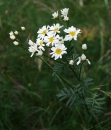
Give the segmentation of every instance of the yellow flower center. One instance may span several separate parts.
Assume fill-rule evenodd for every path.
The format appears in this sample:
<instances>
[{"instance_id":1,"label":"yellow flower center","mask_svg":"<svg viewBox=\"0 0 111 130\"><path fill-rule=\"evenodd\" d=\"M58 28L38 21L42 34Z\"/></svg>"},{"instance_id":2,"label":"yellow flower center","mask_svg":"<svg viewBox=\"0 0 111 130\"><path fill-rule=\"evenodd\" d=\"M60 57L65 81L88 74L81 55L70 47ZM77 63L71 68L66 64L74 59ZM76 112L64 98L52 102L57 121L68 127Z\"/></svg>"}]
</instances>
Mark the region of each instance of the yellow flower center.
<instances>
[{"instance_id":1,"label":"yellow flower center","mask_svg":"<svg viewBox=\"0 0 111 130\"><path fill-rule=\"evenodd\" d=\"M72 31L69 33L71 36L75 36L76 34L76 32Z\"/></svg>"},{"instance_id":2,"label":"yellow flower center","mask_svg":"<svg viewBox=\"0 0 111 130\"><path fill-rule=\"evenodd\" d=\"M61 54L62 50L57 48L55 52L57 54Z\"/></svg>"},{"instance_id":3,"label":"yellow flower center","mask_svg":"<svg viewBox=\"0 0 111 130\"><path fill-rule=\"evenodd\" d=\"M43 42L41 40L40 42L40 46L42 46Z\"/></svg>"},{"instance_id":4,"label":"yellow flower center","mask_svg":"<svg viewBox=\"0 0 111 130\"><path fill-rule=\"evenodd\" d=\"M55 27L54 32L56 32L60 29L56 28Z\"/></svg>"},{"instance_id":5,"label":"yellow flower center","mask_svg":"<svg viewBox=\"0 0 111 130\"><path fill-rule=\"evenodd\" d=\"M41 33L45 35L46 34L46 30L45 30Z\"/></svg>"},{"instance_id":6,"label":"yellow flower center","mask_svg":"<svg viewBox=\"0 0 111 130\"><path fill-rule=\"evenodd\" d=\"M50 41L51 43L54 41L54 37L50 37L49 39L49 43Z\"/></svg>"}]
</instances>

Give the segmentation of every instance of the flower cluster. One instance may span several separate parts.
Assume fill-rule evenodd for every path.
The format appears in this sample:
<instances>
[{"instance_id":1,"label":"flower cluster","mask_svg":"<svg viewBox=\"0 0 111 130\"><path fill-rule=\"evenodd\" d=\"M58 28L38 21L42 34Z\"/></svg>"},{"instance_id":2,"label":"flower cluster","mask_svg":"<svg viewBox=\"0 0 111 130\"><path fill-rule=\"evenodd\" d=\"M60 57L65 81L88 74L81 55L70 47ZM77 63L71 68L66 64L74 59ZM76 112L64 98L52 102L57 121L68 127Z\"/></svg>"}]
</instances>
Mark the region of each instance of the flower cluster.
<instances>
[{"instance_id":1,"label":"flower cluster","mask_svg":"<svg viewBox=\"0 0 111 130\"><path fill-rule=\"evenodd\" d=\"M44 51L47 49L45 48L50 48L50 54L53 59L54 57L54 60L61 59L64 54L67 54L67 49L66 44L68 44L69 43L65 41L71 41L75 40L76 42L79 33L81 33L81 30L73 26L69 27L63 29L64 26L59 24L60 23L57 23L50 26L51 25L45 25L37 31L37 37L36 42L34 42L29 39L28 46L29 44L28 50L31 54L31 57L35 55L40 56L42 56ZM14 40L14 45L19 45L19 41L16 37L15 35L18 35L19 33L18 31L12 32L12 30L9 34L11 39ZM63 20L68 21L69 19L68 14L69 8L65 8L61 10L61 17L63 17ZM77 63L78 66L81 62L86 60L89 63L87 64L91 64L89 60L86 58L85 54L81 54L83 55L79 57L79 61ZM52 14L53 18L53 19L58 18L58 11ZM87 45L85 44L83 44L82 47L83 50L85 50L87 49ZM73 60L72 60L68 62L70 63L68 64L73 65L75 61ZM21 27L21 30L24 31L25 31L25 27ZM64 32L64 36L62 35L60 35ZM62 33L61 32L62 30Z\"/></svg>"},{"instance_id":2,"label":"flower cluster","mask_svg":"<svg viewBox=\"0 0 111 130\"><path fill-rule=\"evenodd\" d=\"M62 26L58 23L56 24L51 25L53 26L48 26L50 25L46 26L46 25L41 28L37 31L38 37L37 35L36 43L33 43L30 39L28 44L30 45L28 50L32 53L31 56L31 58L34 54L35 53L39 54L36 52L41 51L42 53L40 54L44 53L42 52L45 51L45 47L51 47L51 51L53 51L49 54L52 55L52 58L53 56L56 61L58 58L62 58L62 55L67 53L66 51L67 49L63 43L64 43L64 40L62 36L61 38L60 34L59 36L60 30L63 26Z\"/></svg>"},{"instance_id":3,"label":"flower cluster","mask_svg":"<svg viewBox=\"0 0 111 130\"><path fill-rule=\"evenodd\" d=\"M79 58L78 62L77 63L78 66L82 61L87 61L90 66L91 62L87 59L85 54L82 54ZM83 50L86 50L87 49L87 45L85 44L83 44L82 47Z\"/></svg>"},{"instance_id":4,"label":"flower cluster","mask_svg":"<svg viewBox=\"0 0 111 130\"><path fill-rule=\"evenodd\" d=\"M12 30L9 34L10 35L10 39L14 40L13 43L14 45L18 46L19 44L19 40L17 39L17 35L19 35L19 33L17 30L13 32ZM25 27L21 27L21 30L24 31L25 31Z\"/></svg>"},{"instance_id":5,"label":"flower cluster","mask_svg":"<svg viewBox=\"0 0 111 130\"><path fill-rule=\"evenodd\" d=\"M68 14L69 8L65 8L61 10L61 18L62 16L64 21L68 21L69 19ZM58 18L58 12L59 11L55 12L52 14L53 18L51 19L55 19Z\"/></svg>"},{"instance_id":6,"label":"flower cluster","mask_svg":"<svg viewBox=\"0 0 111 130\"><path fill-rule=\"evenodd\" d=\"M63 53L64 54L67 54L67 48L65 44L65 41L77 40L77 37L79 33L81 33L80 29L75 28L77 27L72 26L66 29L66 27L63 31L63 25L61 25L58 23L56 23L51 26L47 25L45 25L37 31L37 36L36 43L34 43L31 40L29 40L29 49L28 49L31 54L32 52L31 57L35 54L38 54L38 51L41 51L42 53L39 54L43 54L43 52L44 52L46 47L51 48L50 50L51 50L50 54L53 59L54 57L54 60L56 60L60 58L62 58ZM67 8L61 10L61 17L64 17L64 19L69 19L67 15L68 15L68 13L69 9ZM52 14L53 18L53 19L58 18L58 11ZM65 33L65 37L61 36L61 30ZM31 44L30 43L32 43L34 44Z\"/></svg>"}]
</instances>

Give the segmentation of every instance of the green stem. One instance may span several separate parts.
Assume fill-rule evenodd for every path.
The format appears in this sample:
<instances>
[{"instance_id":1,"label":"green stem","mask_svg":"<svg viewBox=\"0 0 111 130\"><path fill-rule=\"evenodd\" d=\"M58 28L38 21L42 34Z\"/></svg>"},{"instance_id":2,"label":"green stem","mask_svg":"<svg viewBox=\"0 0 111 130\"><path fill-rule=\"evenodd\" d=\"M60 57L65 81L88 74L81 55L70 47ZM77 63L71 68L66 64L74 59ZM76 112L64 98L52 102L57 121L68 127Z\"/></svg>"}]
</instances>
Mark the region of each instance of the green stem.
<instances>
[{"instance_id":1,"label":"green stem","mask_svg":"<svg viewBox=\"0 0 111 130\"><path fill-rule=\"evenodd\" d=\"M66 58L64 56L64 58L67 63L69 67L72 71L78 80L79 82L80 80L77 75L75 71L73 69L69 64Z\"/></svg>"},{"instance_id":2,"label":"green stem","mask_svg":"<svg viewBox=\"0 0 111 130\"><path fill-rule=\"evenodd\" d=\"M81 78L81 72L83 63L81 63L79 75L79 81Z\"/></svg>"}]
</instances>

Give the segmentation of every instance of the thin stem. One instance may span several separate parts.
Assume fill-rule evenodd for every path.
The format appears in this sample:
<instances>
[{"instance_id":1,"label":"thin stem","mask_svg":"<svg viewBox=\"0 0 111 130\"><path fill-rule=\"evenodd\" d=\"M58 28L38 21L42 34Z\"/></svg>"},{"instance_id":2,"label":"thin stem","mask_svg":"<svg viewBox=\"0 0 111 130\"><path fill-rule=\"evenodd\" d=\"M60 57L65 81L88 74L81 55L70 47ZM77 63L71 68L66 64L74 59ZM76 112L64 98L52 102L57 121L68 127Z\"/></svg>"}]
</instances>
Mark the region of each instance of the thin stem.
<instances>
[{"instance_id":1,"label":"thin stem","mask_svg":"<svg viewBox=\"0 0 111 130\"><path fill-rule=\"evenodd\" d=\"M81 63L79 75L79 81L81 78L81 72L83 63Z\"/></svg>"},{"instance_id":2,"label":"thin stem","mask_svg":"<svg viewBox=\"0 0 111 130\"><path fill-rule=\"evenodd\" d=\"M69 67L72 71L78 80L79 82L80 80L77 75L75 71L73 69L69 64L66 58L64 56L64 58L67 63Z\"/></svg>"},{"instance_id":3,"label":"thin stem","mask_svg":"<svg viewBox=\"0 0 111 130\"><path fill-rule=\"evenodd\" d=\"M70 51L70 47L71 47L72 40L71 40L68 47L68 53Z\"/></svg>"}]
</instances>

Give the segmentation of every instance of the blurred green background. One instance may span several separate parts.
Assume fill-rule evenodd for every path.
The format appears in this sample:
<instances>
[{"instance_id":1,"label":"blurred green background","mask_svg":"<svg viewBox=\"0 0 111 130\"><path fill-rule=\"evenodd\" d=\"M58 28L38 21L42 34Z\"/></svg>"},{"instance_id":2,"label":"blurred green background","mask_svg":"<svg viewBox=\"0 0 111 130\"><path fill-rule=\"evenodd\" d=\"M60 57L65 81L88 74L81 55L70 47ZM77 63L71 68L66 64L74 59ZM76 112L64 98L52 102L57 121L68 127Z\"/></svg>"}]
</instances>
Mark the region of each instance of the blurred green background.
<instances>
[{"instance_id":1,"label":"blurred green background","mask_svg":"<svg viewBox=\"0 0 111 130\"><path fill-rule=\"evenodd\" d=\"M88 120L85 120L86 113L83 106L73 106L70 108L65 105L65 102L59 102L56 96L57 93L62 86L56 77L52 76L52 72L46 65L41 63L36 57L30 58L30 53L26 50L24 50L18 47L14 46L12 41L9 37L9 32L17 30L20 31L21 25L26 27L25 33L19 32L25 45L27 45L29 39L35 41L37 36L37 30L44 25L51 25L53 21L52 20L52 13L58 10L65 8L69 8L70 26L74 26L81 29L82 33L76 42L77 51L80 53L81 51L81 46L83 43L87 43L88 47L87 53L88 57L92 64L91 66L87 66L85 69L87 76L88 76L94 79L94 88L98 87L102 90L108 92L102 95L106 97L105 101L104 110L103 114L99 117L99 122L103 122L101 127L97 130L111 130L111 89L111 0L46 0L0 0L0 130L62 130L86 130ZM73 78L71 75L71 81Z\"/></svg>"}]
</instances>

